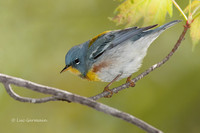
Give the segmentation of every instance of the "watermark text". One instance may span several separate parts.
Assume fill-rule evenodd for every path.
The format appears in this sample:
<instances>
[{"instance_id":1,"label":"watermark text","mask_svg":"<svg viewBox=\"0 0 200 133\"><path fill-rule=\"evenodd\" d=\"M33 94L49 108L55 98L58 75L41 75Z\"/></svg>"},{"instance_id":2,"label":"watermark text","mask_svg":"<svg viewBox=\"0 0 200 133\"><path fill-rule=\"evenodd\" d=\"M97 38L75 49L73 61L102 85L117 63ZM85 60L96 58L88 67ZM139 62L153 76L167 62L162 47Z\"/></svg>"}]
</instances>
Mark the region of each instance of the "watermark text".
<instances>
[{"instance_id":1,"label":"watermark text","mask_svg":"<svg viewBox=\"0 0 200 133\"><path fill-rule=\"evenodd\" d=\"M48 122L48 120L44 118L11 118L11 122L14 123L44 123Z\"/></svg>"}]
</instances>

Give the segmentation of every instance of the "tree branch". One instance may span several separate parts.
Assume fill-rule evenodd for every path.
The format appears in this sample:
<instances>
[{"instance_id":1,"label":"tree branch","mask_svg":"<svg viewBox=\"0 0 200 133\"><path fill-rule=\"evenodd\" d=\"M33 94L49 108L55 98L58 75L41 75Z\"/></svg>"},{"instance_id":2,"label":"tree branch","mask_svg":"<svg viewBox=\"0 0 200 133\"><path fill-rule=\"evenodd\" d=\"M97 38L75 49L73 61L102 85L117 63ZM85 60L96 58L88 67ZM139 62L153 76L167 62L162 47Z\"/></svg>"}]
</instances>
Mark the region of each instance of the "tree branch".
<instances>
[{"instance_id":1,"label":"tree branch","mask_svg":"<svg viewBox=\"0 0 200 133\"><path fill-rule=\"evenodd\" d=\"M55 96L42 98L38 99L32 98L22 97L15 93L12 89L10 85L10 84L5 83L4 86L8 94L16 100L23 102L38 103L42 103L50 101L54 101L58 100Z\"/></svg>"},{"instance_id":2,"label":"tree branch","mask_svg":"<svg viewBox=\"0 0 200 133\"><path fill-rule=\"evenodd\" d=\"M73 102L88 106L94 109L124 120L141 128L149 133L162 133L162 132L154 127L143 121L129 114L116 109L95 101L89 98L70 93L71 92L64 91L56 88L45 86L38 84L22 79L10 76L4 74L0 74L0 82L4 84L4 88L5 87L8 94L16 100L20 101L21 102L40 103L42 103L50 101L56 101L61 100ZM10 85L11 84L21 87L24 87L30 90L38 92L45 94L49 94L53 96L49 97L38 99L22 97L15 93L12 89Z\"/></svg>"},{"instance_id":3,"label":"tree branch","mask_svg":"<svg viewBox=\"0 0 200 133\"><path fill-rule=\"evenodd\" d=\"M171 51L170 52L163 60L153 65L145 71L136 77L131 80L132 81L135 83L141 79L146 76L151 72L157 68L161 67L161 66L169 60L176 51L180 45L181 43L184 39L184 37L186 33L190 27L190 25L187 21L185 25L184 24L184 29L178 40ZM111 89L111 92L117 93L122 90L130 87L129 86L130 83L125 83L127 84L124 84L118 87ZM106 91L104 92L103 92L90 98L94 100L97 100L101 98L109 95L111 93L107 91Z\"/></svg>"}]
</instances>

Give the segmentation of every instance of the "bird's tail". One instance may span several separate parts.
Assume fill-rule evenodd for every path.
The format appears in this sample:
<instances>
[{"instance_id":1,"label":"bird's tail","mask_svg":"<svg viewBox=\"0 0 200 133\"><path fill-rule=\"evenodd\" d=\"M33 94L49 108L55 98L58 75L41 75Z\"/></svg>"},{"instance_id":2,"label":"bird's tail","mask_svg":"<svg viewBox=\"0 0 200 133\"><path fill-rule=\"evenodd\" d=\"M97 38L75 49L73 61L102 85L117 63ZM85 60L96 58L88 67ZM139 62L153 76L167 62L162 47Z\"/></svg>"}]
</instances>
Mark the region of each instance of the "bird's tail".
<instances>
[{"instance_id":1,"label":"bird's tail","mask_svg":"<svg viewBox=\"0 0 200 133\"><path fill-rule=\"evenodd\" d=\"M145 31L145 33L144 31L142 35L141 33L141 37L145 37L142 39L146 38L146 42L148 42L143 44L145 45L142 45L140 43L140 47L143 47L148 48L153 41L162 33L167 29L176 24L182 21L180 20L176 20L172 21L157 28Z\"/></svg>"},{"instance_id":2,"label":"bird's tail","mask_svg":"<svg viewBox=\"0 0 200 133\"><path fill-rule=\"evenodd\" d=\"M182 21L180 20L176 20L172 21L157 28L152 31L154 32L163 31L167 29L180 22Z\"/></svg>"}]
</instances>

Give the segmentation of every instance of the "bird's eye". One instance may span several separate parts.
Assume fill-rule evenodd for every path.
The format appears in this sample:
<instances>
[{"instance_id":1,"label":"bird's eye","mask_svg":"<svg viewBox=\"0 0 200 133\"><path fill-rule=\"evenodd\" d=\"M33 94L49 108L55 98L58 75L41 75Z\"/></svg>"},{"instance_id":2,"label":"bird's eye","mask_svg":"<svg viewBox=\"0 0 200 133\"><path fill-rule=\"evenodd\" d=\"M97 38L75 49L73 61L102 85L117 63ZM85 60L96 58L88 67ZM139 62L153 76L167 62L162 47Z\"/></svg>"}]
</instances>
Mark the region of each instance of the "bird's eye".
<instances>
[{"instance_id":1,"label":"bird's eye","mask_svg":"<svg viewBox=\"0 0 200 133\"><path fill-rule=\"evenodd\" d=\"M74 61L74 63L78 65L79 63L80 65L80 62L78 58L77 57Z\"/></svg>"}]
</instances>

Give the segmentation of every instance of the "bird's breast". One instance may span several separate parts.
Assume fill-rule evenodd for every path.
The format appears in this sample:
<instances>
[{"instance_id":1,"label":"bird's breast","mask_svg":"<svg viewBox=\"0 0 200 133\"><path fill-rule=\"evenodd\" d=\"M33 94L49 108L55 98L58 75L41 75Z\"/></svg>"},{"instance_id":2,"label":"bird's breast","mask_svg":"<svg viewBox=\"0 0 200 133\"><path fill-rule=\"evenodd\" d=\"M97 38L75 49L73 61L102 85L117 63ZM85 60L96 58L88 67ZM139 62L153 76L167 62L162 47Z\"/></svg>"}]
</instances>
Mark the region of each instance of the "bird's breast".
<instances>
[{"instance_id":1,"label":"bird's breast","mask_svg":"<svg viewBox=\"0 0 200 133\"><path fill-rule=\"evenodd\" d=\"M86 76L87 79L91 81L101 81L101 80L98 75L98 74L102 69L107 67L109 64L109 62L103 61L97 64L93 64L92 68L89 70Z\"/></svg>"},{"instance_id":2,"label":"bird's breast","mask_svg":"<svg viewBox=\"0 0 200 133\"><path fill-rule=\"evenodd\" d=\"M85 78L90 81L101 81L96 73L91 70L89 70Z\"/></svg>"}]
</instances>

